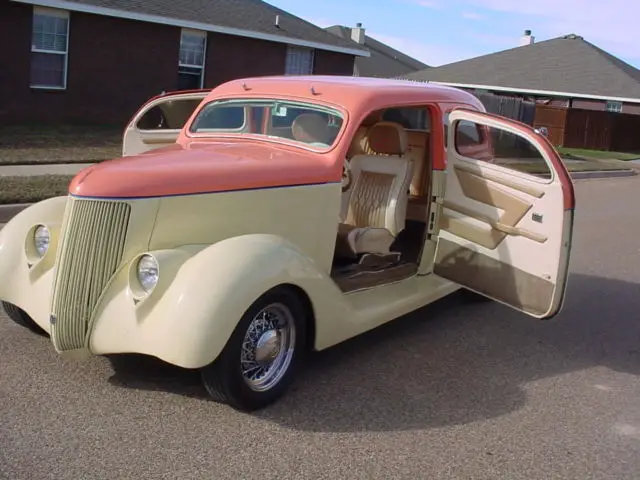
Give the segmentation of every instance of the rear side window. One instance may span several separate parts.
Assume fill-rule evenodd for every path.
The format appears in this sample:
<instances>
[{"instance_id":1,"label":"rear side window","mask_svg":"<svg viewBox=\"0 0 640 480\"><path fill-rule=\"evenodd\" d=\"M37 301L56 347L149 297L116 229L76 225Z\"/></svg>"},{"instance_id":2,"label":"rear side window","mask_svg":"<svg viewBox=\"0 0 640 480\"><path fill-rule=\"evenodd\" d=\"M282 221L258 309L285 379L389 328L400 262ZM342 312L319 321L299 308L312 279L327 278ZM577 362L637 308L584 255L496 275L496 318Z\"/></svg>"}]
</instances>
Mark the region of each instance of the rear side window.
<instances>
[{"instance_id":1,"label":"rear side window","mask_svg":"<svg viewBox=\"0 0 640 480\"><path fill-rule=\"evenodd\" d=\"M183 99L167 100L149 109L137 122L136 127L141 130L160 130L164 129L171 130L178 130L182 129L184 125L201 102L201 99Z\"/></svg>"},{"instance_id":2,"label":"rear side window","mask_svg":"<svg viewBox=\"0 0 640 480\"><path fill-rule=\"evenodd\" d=\"M385 110L382 115L382 121L389 121L398 123L408 130L430 131L430 117L428 109L424 107L404 107L400 108L390 108Z\"/></svg>"}]
</instances>

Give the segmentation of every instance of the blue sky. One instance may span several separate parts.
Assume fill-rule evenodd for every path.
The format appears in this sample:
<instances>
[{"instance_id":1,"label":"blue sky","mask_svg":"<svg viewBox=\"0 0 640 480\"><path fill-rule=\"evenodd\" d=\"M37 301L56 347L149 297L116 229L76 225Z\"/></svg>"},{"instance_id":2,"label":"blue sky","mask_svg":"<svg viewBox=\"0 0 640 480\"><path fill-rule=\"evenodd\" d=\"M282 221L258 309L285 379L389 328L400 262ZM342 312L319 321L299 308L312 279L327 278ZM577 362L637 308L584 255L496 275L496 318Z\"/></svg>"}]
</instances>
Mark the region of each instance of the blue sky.
<instances>
[{"instance_id":1,"label":"blue sky","mask_svg":"<svg viewBox=\"0 0 640 480\"><path fill-rule=\"evenodd\" d=\"M272 4L322 27L338 24L352 26L361 21L367 34L430 65L436 66L517 46L525 29L531 29L537 42L570 33L581 35L587 40L640 69L640 37L635 34L636 21L640 16L640 1L633 0L490 0L325 0L310 2L296 0L266 0Z\"/></svg>"}]
</instances>

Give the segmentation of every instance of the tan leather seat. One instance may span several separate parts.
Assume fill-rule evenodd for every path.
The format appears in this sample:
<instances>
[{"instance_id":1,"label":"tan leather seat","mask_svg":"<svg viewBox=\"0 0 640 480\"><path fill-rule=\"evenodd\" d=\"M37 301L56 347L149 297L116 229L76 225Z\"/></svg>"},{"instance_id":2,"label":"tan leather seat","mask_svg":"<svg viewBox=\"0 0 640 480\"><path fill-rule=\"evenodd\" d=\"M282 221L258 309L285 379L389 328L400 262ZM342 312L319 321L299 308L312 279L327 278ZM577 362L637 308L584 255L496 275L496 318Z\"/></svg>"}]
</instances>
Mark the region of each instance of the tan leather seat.
<instances>
[{"instance_id":1,"label":"tan leather seat","mask_svg":"<svg viewBox=\"0 0 640 480\"><path fill-rule=\"evenodd\" d=\"M351 187L345 194L347 207L345 220L339 226L337 248L337 253L342 256L356 257L360 254L369 253L384 255L390 253L390 247L398 234L404 229L410 184L413 172L412 160L405 156L407 148L407 133L400 124L384 121L374 125L369 129L366 140L371 154L358 154L350 159Z\"/></svg>"}]
</instances>

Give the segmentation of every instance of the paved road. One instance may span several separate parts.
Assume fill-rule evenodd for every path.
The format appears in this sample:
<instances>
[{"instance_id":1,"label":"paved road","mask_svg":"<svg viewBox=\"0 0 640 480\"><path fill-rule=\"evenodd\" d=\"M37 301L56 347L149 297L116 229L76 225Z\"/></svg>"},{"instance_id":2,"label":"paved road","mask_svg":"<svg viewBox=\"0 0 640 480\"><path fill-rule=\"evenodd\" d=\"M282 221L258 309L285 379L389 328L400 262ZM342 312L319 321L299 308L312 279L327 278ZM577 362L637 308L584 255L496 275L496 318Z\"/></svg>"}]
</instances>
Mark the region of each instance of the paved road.
<instances>
[{"instance_id":1,"label":"paved road","mask_svg":"<svg viewBox=\"0 0 640 480\"><path fill-rule=\"evenodd\" d=\"M98 359L79 365L57 358L48 341L0 319L0 478L5 479L300 479L412 478L535 479L639 479L640 465L640 219L636 208L640 199L640 177L579 182L577 186L579 206L571 279L565 311L555 321L537 322L498 305L456 306L450 299L316 357L307 378L281 403L256 415L244 415L206 400L196 376L136 358Z\"/></svg>"},{"instance_id":2,"label":"paved road","mask_svg":"<svg viewBox=\"0 0 640 480\"><path fill-rule=\"evenodd\" d=\"M79 163L75 164L57 164L35 165L18 165L0 166L0 176L29 176L53 174L74 175L84 169L92 165L92 163Z\"/></svg>"}]
</instances>

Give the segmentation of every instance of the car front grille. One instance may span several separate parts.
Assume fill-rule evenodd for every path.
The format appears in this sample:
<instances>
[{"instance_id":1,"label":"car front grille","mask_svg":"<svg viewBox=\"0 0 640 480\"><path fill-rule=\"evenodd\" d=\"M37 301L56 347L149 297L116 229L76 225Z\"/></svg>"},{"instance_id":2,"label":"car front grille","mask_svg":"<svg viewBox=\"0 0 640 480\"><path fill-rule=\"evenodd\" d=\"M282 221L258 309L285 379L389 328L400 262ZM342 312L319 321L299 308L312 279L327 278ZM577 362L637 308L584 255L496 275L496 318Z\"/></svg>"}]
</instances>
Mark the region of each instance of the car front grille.
<instances>
[{"instance_id":1,"label":"car front grille","mask_svg":"<svg viewBox=\"0 0 640 480\"><path fill-rule=\"evenodd\" d=\"M80 199L69 197L58 245L53 290L51 326L51 339L58 352L80 349L84 347L89 321L100 296L121 262L125 244L130 214L130 205L126 202Z\"/></svg>"}]
</instances>

